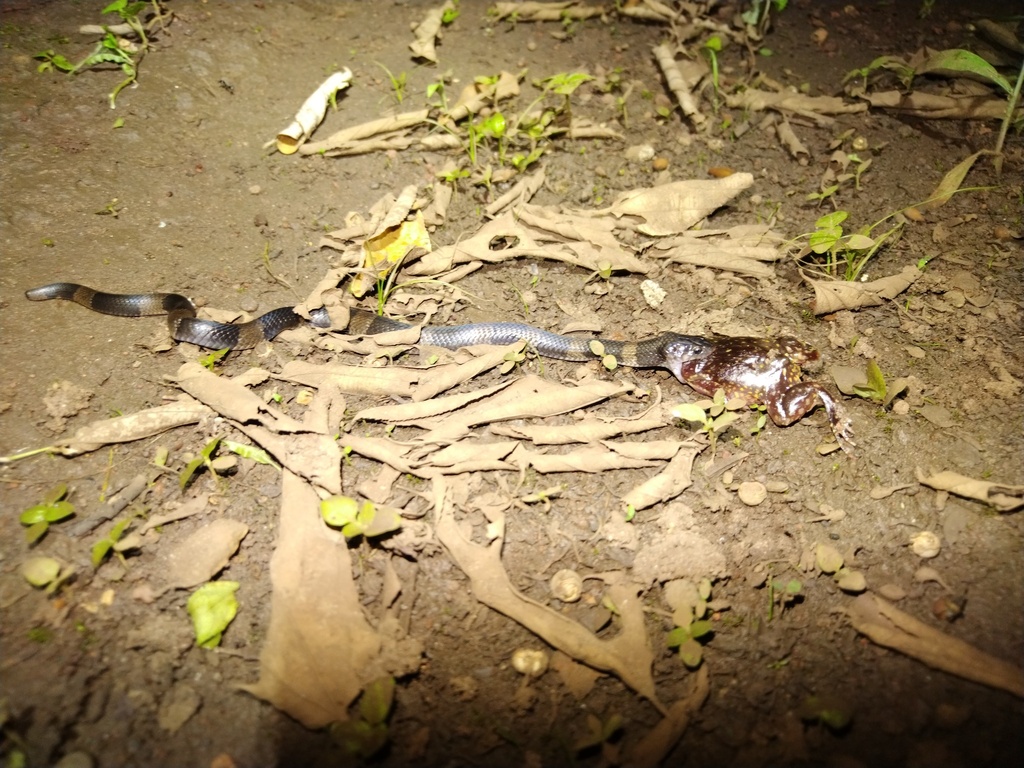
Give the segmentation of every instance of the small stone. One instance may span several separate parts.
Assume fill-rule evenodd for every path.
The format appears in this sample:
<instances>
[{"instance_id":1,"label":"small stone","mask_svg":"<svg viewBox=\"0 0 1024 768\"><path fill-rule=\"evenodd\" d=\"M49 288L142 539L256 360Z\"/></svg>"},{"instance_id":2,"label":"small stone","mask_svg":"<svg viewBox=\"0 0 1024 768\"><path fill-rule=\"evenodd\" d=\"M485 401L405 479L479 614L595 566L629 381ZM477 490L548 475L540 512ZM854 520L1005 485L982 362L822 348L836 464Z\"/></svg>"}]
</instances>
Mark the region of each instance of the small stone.
<instances>
[{"instance_id":1,"label":"small stone","mask_svg":"<svg viewBox=\"0 0 1024 768\"><path fill-rule=\"evenodd\" d=\"M669 159L664 157L658 156L660 157L655 157L652 163L652 169L657 172L664 171L669 167L670 163Z\"/></svg>"},{"instance_id":2,"label":"small stone","mask_svg":"<svg viewBox=\"0 0 1024 768\"><path fill-rule=\"evenodd\" d=\"M772 480L765 483L766 490L770 493L784 493L789 490L789 486L786 482L778 480Z\"/></svg>"},{"instance_id":3,"label":"small stone","mask_svg":"<svg viewBox=\"0 0 1024 768\"><path fill-rule=\"evenodd\" d=\"M625 150L625 156L627 160L635 162L647 162L653 159L655 155L655 149L650 145L645 144L643 145L635 145L630 147Z\"/></svg>"},{"instance_id":4,"label":"small stone","mask_svg":"<svg viewBox=\"0 0 1024 768\"><path fill-rule=\"evenodd\" d=\"M941 541L938 535L929 531L922 531L914 536L911 541L911 546L914 553L923 559L930 559L936 557L941 550Z\"/></svg>"},{"instance_id":5,"label":"small stone","mask_svg":"<svg viewBox=\"0 0 1024 768\"><path fill-rule=\"evenodd\" d=\"M767 490L765 485L756 481L748 481L740 484L737 491L737 494L741 502L748 506L756 506L762 503L767 496Z\"/></svg>"},{"instance_id":6,"label":"small stone","mask_svg":"<svg viewBox=\"0 0 1024 768\"><path fill-rule=\"evenodd\" d=\"M253 185L248 188L249 193L253 195L257 195L261 193L262 189L261 189L260 185Z\"/></svg>"}]
</instances>

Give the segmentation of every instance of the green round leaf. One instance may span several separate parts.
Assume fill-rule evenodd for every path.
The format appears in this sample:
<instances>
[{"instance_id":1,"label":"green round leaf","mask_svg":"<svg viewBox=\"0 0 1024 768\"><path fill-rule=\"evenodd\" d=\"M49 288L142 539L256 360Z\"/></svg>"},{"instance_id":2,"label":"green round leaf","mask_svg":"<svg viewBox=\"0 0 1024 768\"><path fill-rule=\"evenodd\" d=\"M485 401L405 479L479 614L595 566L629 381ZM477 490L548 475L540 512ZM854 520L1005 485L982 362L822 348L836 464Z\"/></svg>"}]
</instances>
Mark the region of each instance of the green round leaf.
<instances>
[{"instance_id":1,"label":"green round leaf","mask_svg":"<svg viewBox=\"0 0 1024 768\"><path fill-rule=\"evenodd\" d=\"M222 633L234 618L237 612L238 605L234 594L240 586L238 582L218 581L205 584L198 588L190 597L187 604L188 613L192 619L197 643L200 647L213 648L219 644Z\"/></svg>"},{"instance_id":2,"label":"green round leaf","mask_svg":"<svg viewBox=\"0 0 1024 768\"><path fill-rule=\"evenodd\" d=\"M23 577L31 584L36 587L44 587L50 584L58 577L60 570L60 563L55 559L48 557L33 557L23 563L20 570Z\"/></svg>"}]
</instances>

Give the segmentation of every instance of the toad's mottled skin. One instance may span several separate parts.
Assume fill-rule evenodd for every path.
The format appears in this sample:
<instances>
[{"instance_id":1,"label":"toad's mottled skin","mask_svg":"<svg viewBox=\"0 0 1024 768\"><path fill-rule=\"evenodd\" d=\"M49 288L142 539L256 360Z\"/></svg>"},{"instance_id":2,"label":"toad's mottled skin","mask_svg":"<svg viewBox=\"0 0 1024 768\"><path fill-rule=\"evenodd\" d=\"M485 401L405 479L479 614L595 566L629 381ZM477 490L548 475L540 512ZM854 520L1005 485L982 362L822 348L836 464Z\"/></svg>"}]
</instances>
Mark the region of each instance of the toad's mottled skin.
<instances>
[{"instance_id":1,"label":"toad's mottled skin","mask_svg":"<svg viewBox=\"0 0 1024 768\"><path fill-rule=\"evenodd\" d=\"M767 338L712 336L707 338L709 350L699 357L681 362L677 376L699 393L710 396L721 388L728 399L740 398L752 405L764 405L773 422L781 426L789 425L802 417L819 404L825 408L833 431L840 445L847 451L853 445L851 424L837 399L820 383L801 380L801 366L819 359L817 350L792 337Z\"/></svg>"}]
</instances>

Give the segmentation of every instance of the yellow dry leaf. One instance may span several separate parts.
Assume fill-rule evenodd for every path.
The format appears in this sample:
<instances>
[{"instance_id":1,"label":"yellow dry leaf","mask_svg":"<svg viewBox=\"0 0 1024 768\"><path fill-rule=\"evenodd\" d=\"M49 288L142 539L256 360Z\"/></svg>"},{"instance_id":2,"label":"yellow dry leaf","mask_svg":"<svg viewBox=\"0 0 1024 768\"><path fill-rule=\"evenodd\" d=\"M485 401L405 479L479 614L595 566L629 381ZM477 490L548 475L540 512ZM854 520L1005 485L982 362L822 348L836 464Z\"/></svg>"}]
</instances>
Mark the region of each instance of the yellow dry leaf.
<instances>
[{"instance_id":1,"label":"yellow dry leaf","mask_svg":"<svg viewBox=\"0 0 1024 768\"><path fill-rule=\"evenodd\" d=\"M405 221L398 225L385 230L379 234L364 241L363 246L363 258L361 267L365 272L352 281L351 290L354 296L362 296L369 292L373 286L386 280L390 272L402 262L412 249L421 248L428 252L433 249L421 212L417 211L413 219Z\"/></svg>"}]
</instances>

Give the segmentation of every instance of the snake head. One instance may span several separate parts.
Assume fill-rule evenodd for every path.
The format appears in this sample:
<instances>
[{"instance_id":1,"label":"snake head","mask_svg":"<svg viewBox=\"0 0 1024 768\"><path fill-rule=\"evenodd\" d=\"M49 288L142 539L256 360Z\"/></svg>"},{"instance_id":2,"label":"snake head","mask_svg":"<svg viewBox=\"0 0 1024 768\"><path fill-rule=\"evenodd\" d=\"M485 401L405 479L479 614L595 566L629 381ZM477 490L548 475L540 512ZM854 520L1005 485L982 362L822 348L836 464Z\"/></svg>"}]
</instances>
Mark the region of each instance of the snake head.
<instances>
[{"instance_id":1,"label":"snake head","mask_svg":"<svg viewBox=\"0 0 1024 768\"><path fill-rule=\"evenodd\" d=\"M713 344L709 339L698 336L690 336L672 333L665 333L663 337L661 352L664 367L670 371L681 383L687 383L682 368L688 363L706 357L713 350Z\"/></svg>"}]
</instances>

